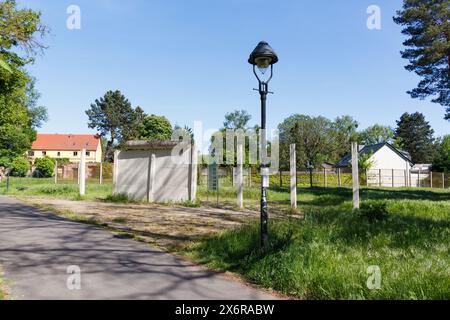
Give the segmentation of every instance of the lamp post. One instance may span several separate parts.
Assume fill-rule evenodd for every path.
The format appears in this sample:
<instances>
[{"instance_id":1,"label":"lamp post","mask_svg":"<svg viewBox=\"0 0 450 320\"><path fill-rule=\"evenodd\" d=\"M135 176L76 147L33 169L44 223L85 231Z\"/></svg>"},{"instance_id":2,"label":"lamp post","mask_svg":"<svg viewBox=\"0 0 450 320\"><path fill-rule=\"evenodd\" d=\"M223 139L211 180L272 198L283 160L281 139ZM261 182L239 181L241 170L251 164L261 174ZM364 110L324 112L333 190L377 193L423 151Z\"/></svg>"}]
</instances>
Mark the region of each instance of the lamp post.
<instances>
[{"instance_id":1,"label":"lamp post","mask_svg":"<svg viewBox=\"0 0 450 320\"><path fill-rule=\"evenodd\" d=\"M253 67L253 72L259 83L259 88L254 90L259 91L261 103L261 159L261 207L260 211L261 227L261 246L263 250L267 250L269 245L268 236L268 217L267 194L267 189L269 186L269 169L267 159L267 147L266 124L266 105L267 95L269 94L268 85L273 76L273 65L278 62L278 58L274 50L269 45L267 42L261 41L251 54L248 61ZM264 74L270 67L270 75L267 79L263 79ZM257 69L260 71L261 75L258 75Z\"/></svg>"}]
</instances>

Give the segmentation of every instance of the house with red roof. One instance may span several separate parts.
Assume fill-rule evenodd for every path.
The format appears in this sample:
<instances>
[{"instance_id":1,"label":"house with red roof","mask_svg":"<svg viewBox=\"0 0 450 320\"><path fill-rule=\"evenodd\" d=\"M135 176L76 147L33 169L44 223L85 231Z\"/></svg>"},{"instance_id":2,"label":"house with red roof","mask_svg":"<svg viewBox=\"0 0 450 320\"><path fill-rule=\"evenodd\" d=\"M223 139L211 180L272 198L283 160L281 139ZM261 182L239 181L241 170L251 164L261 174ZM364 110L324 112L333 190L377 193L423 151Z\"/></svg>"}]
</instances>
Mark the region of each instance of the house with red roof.
<instances>
[{"instance_id":1,"label":"house with red roof","mask_svg":"<svg viewBox=\"0 0 450 320\"><path fill-rule=\"evenodd\" d=\"M32 148L28 153L29 159L34 162L35 159L46 156L57 159L59 158L64 159L69 159L69 161L75 163L80 162L81 158L81 153L84 148L86 151L86 162L91 163L100 163L102 160L102 150L100 137L97 135L85 135L63 134L37 134L37 139L32 143Z\"/></svg>"}]
</instances>

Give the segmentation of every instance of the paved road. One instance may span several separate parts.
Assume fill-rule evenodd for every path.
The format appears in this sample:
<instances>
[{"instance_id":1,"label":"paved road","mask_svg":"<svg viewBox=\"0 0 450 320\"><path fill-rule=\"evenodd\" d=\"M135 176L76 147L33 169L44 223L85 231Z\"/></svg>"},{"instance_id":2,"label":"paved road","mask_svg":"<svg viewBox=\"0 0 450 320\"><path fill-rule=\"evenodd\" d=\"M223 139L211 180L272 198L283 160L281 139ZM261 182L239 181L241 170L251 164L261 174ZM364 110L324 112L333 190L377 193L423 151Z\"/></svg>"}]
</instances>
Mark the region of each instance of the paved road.
<instances>
[{"instance_id":1,"label":"paved road","mask_svg":"<svg viewBox=\"0 0 450 320\"><path fill-rule=\"evenodd\" d=\"M0 196L0 263L3 267L6 279L11 281L13 299L194 299L273 299L274 297L244 285L227 277L207 271L139 242L119 238L111 233L88 225L72 222L29 206L10 198ZM73 264L81 268L81 290L69 290L66 283L69 276L66 269Z\"/></svg>"}]
</instances>

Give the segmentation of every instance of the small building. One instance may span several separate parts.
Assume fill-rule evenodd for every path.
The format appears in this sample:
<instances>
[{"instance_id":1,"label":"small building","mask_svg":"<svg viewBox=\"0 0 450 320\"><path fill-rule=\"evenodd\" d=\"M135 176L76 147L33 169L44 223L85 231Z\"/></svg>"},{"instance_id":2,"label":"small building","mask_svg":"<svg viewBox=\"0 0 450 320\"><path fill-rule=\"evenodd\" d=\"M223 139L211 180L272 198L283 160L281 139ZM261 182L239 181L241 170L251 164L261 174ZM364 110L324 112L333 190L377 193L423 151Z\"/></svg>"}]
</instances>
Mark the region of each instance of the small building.
<instances>
[{"instance_id":1,"label":"small building","mask_svg":"<svg viewBox=\"0 0 450 320\"><path fill-rule=\"evenodd\" d=\"M370 155L368 160L373 164L365 174L367 174L366 181L368 185L396 187L407 186L413 186L415 182L411 179L411 172L413 165L409 153L398 149L388 143L381 143L379 144L359 147L359 156L366 155ZM351 167L351 152L342 158L336 165L336 168L347 168Z\"/></svg>"},{"instance_id":2,"label":"small building","mask_svg":"<svg viewBox=\"0 0 450 320\"><path fill-rule=\"evenodd\" d=\"M37 134L37 139L33 142L31 151L28 152L28 157L30 161L34 162L35 159L44 157L46 156L57 159L59 158L68 160L73 163L79 163L81 159L81 150L86 148L86 163L100 163L102 160L102 150L100 137L97 135L84 135L62 134Z\"/></svg>"},{"instance_id":3,"label":"small building","mask_svg":"<svg viewBox=\"0 0 450 320\"><path fill-rule=\"evenodd\" d=\"M114 186L114 194L125 194L132 199L163 203L168 202L179 202L188 200L192 201L196 199L197 184L197 156L194 145L188 144L183 144L173 141L129 141L121 151L116 151L114 157L114 174L113 178Z\"/></svg>"}]
</instances>

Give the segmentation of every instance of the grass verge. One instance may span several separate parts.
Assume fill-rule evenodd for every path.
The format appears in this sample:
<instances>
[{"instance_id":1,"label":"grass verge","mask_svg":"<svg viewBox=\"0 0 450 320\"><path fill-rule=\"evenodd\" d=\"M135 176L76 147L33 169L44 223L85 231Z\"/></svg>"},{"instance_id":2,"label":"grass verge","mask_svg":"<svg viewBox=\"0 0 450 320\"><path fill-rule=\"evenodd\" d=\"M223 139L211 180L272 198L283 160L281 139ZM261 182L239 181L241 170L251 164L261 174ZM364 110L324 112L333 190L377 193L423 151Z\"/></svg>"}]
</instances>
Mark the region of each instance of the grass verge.
<instances>
[{"instance_id":1,"label":"grass verge","mask_svg":"<svg viewBox=\"0 0 450 320\"><path fill-rule=\"evenodd\" d=\"M259 249L259 223L255 221L235 230L227 231L197 243L190 247L187 255L195 261L216 269L231 271L242 275L250 282L304 299L450 299L450 203L448 195L436 194L419 201L413 191L403 190L402 200L396 198L395 193L385 196L394 200L365 200L361 211L353 211L349 201L342 201L338 195L316 193L303 197L302 207L305 213L305 220L292 219L270 222L270 248L264 255ZM378 266L381 272L381 286L377 289L369 289L372 280L369 266Z\"/></svg>"}]
</instances>

